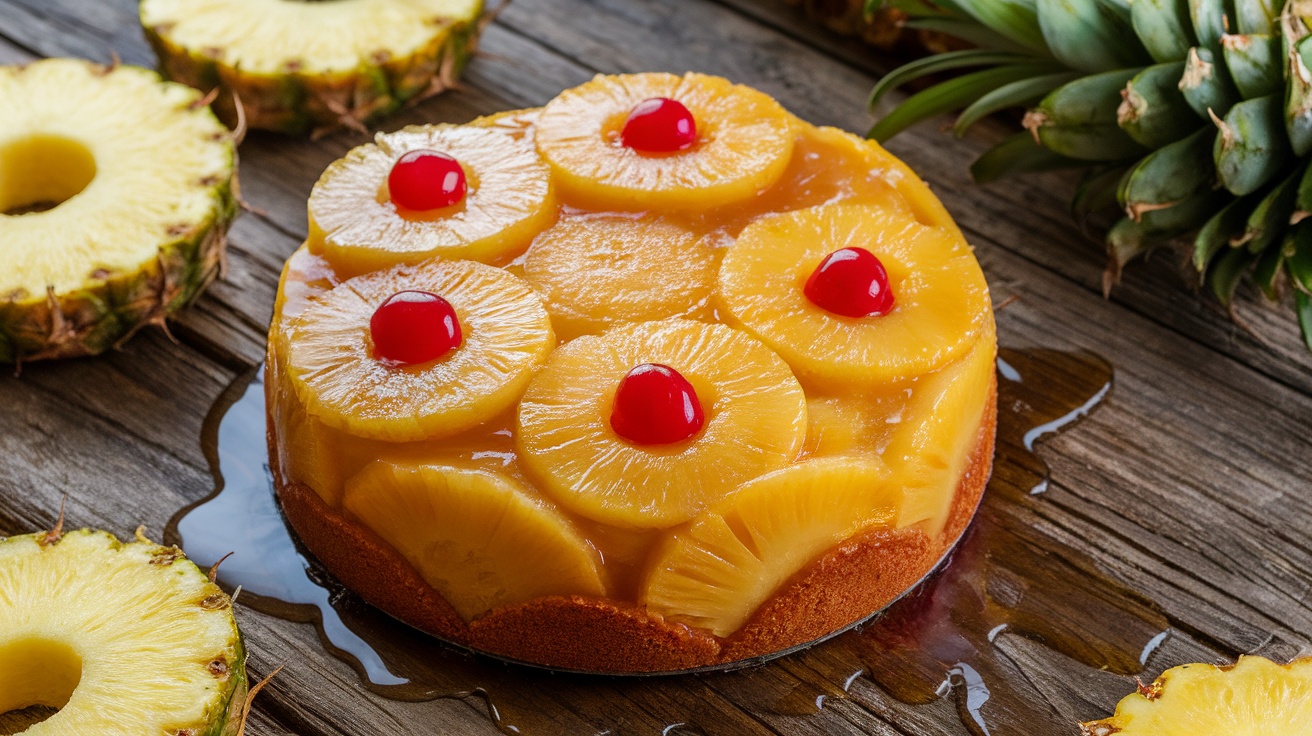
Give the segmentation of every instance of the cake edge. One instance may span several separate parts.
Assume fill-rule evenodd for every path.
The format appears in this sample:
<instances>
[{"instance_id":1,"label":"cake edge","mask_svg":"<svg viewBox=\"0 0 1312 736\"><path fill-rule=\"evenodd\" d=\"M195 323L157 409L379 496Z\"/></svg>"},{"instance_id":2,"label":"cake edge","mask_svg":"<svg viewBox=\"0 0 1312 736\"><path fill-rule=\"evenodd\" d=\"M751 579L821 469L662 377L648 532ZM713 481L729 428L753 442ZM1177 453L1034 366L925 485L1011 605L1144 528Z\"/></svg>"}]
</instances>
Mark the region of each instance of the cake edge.
<instances>
[{"instance_id":1,"label":"cake edge","mask_svg":"<svg viewBox=\"0 0 1312 736\"><path fill-rule=\"evenodd\" d=\"M303 484L280 481L272 414L267 412L271 470L282 513L301 542L343 585L374 606L402 622L453 643L498 656L547 667L603 673L654 673L724 665L785 650L819 639L869 617L912 589L953 549L974 517L991 474L997 427L997 380L994 376L972 456L959 482L946 526L936 542L916 528L864 530L835 546L795 574L776 594L762 604L743 627L726 639L663 618L638 605L580 596L550 596L495 609L466 624L440 593L431 587L404 557L374 532L325 504L316 492Z\"/></svg>"}]
</instances>

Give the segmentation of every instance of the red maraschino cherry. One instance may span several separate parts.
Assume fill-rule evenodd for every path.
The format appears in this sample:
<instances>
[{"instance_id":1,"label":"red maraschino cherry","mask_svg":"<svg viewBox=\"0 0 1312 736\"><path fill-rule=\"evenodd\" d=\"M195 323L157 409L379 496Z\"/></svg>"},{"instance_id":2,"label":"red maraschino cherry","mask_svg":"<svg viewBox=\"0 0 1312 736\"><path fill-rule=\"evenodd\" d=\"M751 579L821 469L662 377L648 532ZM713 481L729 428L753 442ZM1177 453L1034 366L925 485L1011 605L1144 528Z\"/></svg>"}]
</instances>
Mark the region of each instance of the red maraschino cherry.
<instances>
[{"instance_id":1,"label":"red maraschino cherry","mask_svg":"<svg viewBox=\"0 0 1312 736\"><path fill-rule=\"evenodd\" d=\"M460 345L463 338L462 329L452 305L442 297L428 291L401 291L392 295L377 308L370 321L370 332L374 347L375 357L403 365L423 363L438 359Z\"/></svg>"},{"instance_id":2,"label":"red maraschino cherry","mask_svg":"<svg viewBox=\"0 0 1312 736\"><path fill-rule=\"evenodd\" d=\"M620 382L615 396L610 422L615 432L626 440L641 445L662 445L686 440L699 432L705 423L704 411L693 387L679 372L669 366L648 363L639 365L629 371Z\"/></svg>"},{"instance_id":3,"label":"red maraschino cherry","mask_svg":"<svg viewBox=\"0 0 1312 736\"><path fill-rule=\"evenodd\" d=\"M877 257L867 250L857 247L849 247L832 252L822 260L805 284L804 293L812 303L834 314L856 318L883 315L890 311L895 303L886 270Z\"/></svg>"},{"instance_id":4,"label":"red maraschino cherry","mask_svg":"<svg viewBox=\"0 0 1312 736\"><path fill-rule=\"evenodd\" d=\"M388 175L388 190L392 202L401 208L417 211L425 211L448 207L459 203L465 198L467 191L467 180L464 170L456 159L446 154L431 150L422 149L408 152L396 161Z\"/></svg>"},{"instance_id":5,"label":"red maraschino cherry","mask_svg":"<svg viewBox=\"0 0 1312 736\"><path fill-rule=\"evenodd\" d=\"M627 118L621 133L621 141L623 145L641 153L672 153L689 148L697 139L696 123L692 114L685 105L675 99L657 97L646 99L634 107Z\"/></svg>"}]
</instances>

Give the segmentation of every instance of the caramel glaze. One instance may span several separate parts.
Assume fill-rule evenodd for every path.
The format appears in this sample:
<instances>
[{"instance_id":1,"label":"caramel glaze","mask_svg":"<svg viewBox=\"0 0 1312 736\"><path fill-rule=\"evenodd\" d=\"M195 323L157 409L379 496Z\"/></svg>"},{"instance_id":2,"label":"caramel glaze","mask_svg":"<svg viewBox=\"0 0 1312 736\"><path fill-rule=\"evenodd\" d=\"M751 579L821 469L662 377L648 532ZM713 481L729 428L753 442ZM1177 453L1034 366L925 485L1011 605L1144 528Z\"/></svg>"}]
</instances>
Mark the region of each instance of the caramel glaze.
<instances>
[{"instance_id":1,"label":"caramel glaze","mask_svg":"<svg viewBox=\"0 0 1312 736\"><path fill-rule=\"evenodd\" d=\"M286 518L303 543L335 577L375 607L414 627L460 645L515 660L552 663L552 669L615 673L673 671L728 664L786 650L826 637L871 616L908 591L937 566L963 534L978 507L991 472L997 421L997 387L995 378L972 457L956 492L948 523L936 541L915 528L865 530L836 546L802 569L758 609L748 623L727 639L667 620L634 604L577 596L551 596L496 609L466 623L396 550L371 530L324 503L316 492L301 483L281 483L276 451L269 453L277 492ZM276 447L270 421L269 447Z\"/></svg>"}]
</instances>

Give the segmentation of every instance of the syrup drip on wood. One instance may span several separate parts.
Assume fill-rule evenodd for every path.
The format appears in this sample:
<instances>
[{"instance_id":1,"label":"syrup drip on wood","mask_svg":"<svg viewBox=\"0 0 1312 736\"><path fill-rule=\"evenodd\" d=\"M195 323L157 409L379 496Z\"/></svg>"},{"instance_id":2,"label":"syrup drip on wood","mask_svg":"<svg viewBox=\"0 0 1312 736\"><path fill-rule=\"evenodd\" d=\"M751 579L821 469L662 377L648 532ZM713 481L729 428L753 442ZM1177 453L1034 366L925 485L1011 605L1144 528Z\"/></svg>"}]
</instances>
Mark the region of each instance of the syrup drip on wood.
<instances>
[{"instance_id":1,"label":"syrup drip on wood","mask_svg":"<svg viewBox=\"0 0 1312 736\"><path fill-rule=\"evenodd\" d=\"M268 614L317 625L326 648L355 667L365 685L379 695L408 702L442 698L481 699L490 719L504 732L533 735L567 733L564 723L584 718L600 733L648 732L713 734L741 732L742 722L724 716L723 707L735 707L761 724L805 719L839 701L878 713L883 694L909 704L931 704L948 697L955 702L964 726L976 736L1077 733L1073 722L1048 705L1001 643L1016 636L1093 669L1135 675L1167 634L1168 623L1152 602L1102 572L1094 560L1068 546L1042 515L1049 470L1033 449L1044 438L1071 425L1105 398L1111 387L1111 366L1091 354L1003 349L999 362L998 444L993 477L975 521L941 570L877 617L862 626L788 656L740 671L622 678L546 672L464 652L396 622L344 590L299 549L278 511L268 471L262 374L250 374L237 381L213 407L202 442L216 476L216 494L176 514L165 534L203 568L234 551L219 569L219 582L230 590L241 586L241 603Z\"/></svg>"}]
</instances>

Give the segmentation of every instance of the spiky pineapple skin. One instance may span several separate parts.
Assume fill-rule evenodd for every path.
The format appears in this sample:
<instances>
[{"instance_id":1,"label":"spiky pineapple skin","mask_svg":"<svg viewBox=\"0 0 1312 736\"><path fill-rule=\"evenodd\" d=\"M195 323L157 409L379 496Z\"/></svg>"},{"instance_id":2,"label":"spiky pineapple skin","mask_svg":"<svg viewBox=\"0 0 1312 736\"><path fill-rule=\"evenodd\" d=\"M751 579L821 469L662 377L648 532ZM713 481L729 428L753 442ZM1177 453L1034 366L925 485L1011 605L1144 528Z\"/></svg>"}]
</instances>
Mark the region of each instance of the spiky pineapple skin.
<instances>
[{"instance_id":1,"label":"spiky pineapple skin","mask_svg":"<svg viewBox=\"0 0 1312 736\"><path fill-rule=\"evenodd\" d=\"M159 72L169 79L206 92L217 90L214 107L222 122L234 128L242 119L247 127L298 136L344 127L361 127L377 121L410 103L452 87L476 48L480 31L479 22L452 22L425 47L406 57L367 59L350 71L319 74L311 70L290 70L274 74L251 73L223 65L200 50L187 49L171 40L165 27L143 25L145 35L159 61ZM240 117L237 108L238 100L242 108Z\"/></svg>"},{"instance_id":2,"label":"spiky pineapple skin","mask_svg":"<svg viewBox=\"0 0 1312 736\"><path fill-rule=\"evenodd\" d=\"M229 650L223 653L229 667L226 683L208 703L202 716L193 723L184 725L174 732L180 735L191 734L198 736L241 736L243 729L243 713L250 687L246 666L247 650L244 636L232 615L232 638ZM176 547L165 547L150 541L138 532L138 538L130 542L123 542L109 532L91 529L80 529L68 532L41 532L0 538L0 546L34 544L41 550L72 540L101 538L112 550L121 551L134 547L143 548L167 561L166 565L177 574L205 578L207 574L201 570ZM233 601L210 580L207 584L211 596L216 596L230 612Z\"/></svg>"},{"instance_id":3,"label":"spiky pineapple skin","mask_svg":"<svg viewBox=\"0 0 1312 736\"><path fill-rule=\"evenodd\" d=\"M0 362L13 363L96 355L121 344L146 325L162 325L167 317L193 301L221 273L226 245L226 232L239 210L229 181L214 189L212 216L191 233L160 247L156 261L138 272L116 274L73 293L40 295L0 301Z\"/></svg>"},{"instance_id":4,"label":"spiky pineapple skin","mask_svg":"<svg viewBox=\"0 0 1312 736\"><path fill-rule=\"evenodd\" d=\"M227 232L240 210L237 179L238 155L233 144L228 161L228 176L208 184L209 216L186 231L168 234L174 239L160 243L155 260L139 270L106 274L74 291L37 294L0 294L0 363L19 364L32 361L93 356L120 345L145 326L164 324L167 318L189 304L221 275L226 263Z\"/></svg>"}]
</instances>

